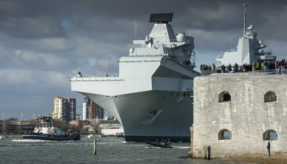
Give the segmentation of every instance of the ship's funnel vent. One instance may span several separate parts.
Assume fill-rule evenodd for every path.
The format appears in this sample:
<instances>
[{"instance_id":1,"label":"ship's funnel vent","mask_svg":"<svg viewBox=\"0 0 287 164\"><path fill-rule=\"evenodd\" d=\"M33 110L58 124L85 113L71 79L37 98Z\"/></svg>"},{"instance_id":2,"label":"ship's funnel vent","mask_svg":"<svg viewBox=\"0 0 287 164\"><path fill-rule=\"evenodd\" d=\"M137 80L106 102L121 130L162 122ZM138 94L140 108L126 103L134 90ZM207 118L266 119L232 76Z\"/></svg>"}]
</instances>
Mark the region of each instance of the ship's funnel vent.
<instances>
[{"instance_id":1,"label":"ship's funnel vent","mask_svg":"<svg viewBox=\"0 0 287 164\"><path fill-rule=\"evenodd\" d=\"M166 23L171 22L173 17L173 13L159 13L157 14L151 14L150 18L150 22L162 23Z\"/></svg>"}]
</instances>

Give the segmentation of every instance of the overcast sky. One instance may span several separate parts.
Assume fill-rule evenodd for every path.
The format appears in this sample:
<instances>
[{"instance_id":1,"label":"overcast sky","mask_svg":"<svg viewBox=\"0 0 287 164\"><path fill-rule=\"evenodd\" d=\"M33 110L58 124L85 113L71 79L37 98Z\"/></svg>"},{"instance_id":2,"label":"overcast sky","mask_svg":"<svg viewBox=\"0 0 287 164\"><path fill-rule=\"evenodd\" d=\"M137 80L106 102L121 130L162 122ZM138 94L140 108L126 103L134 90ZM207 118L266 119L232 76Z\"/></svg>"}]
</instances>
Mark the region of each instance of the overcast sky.
<instances>
[{"instance_id":1,"label":"overcast sky","mask_svg":"<svg viewBox=\"0 0 287 164\"><path fill-rule=\"evenodd\" d=\"M243 30L242 0L118 0L0 0L0 113L4 113L6 118L11 117L20 117L21 111L24 119L31 119L33 114L39 115L51 113L53 109L53 100L54 96L75 97L78 102L77 107L81 106L83 98L80 94L71 92L69 79L79 71L86 75L105 76L105 57L108 56L110 74L118 75L118 66L117 62L120 57L128 55L128 47L134 39L143 39L150 31L153 25L148 22L150 13L174 12L172 23L175 33L184 32L194 37L197 67L203 63L209 64L214 63L217 55L222 55L224 51L235 47L237 41ZM247 24L253 24L261 39L267 46L267 50L270 50L281 59L286 57L287 34L287 0L248 0Z\"/></svg>"}]
</instances>

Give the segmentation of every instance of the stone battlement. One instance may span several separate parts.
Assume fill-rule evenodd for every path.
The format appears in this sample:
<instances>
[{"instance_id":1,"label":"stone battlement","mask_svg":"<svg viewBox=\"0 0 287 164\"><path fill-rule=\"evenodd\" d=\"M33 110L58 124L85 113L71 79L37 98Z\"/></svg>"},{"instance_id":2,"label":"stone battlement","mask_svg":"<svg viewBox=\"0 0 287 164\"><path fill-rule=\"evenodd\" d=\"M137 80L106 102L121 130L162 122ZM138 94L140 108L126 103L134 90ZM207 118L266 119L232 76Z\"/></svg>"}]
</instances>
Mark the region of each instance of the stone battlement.
<instances>
[{"instance_id":1,"label":"stone battlement","mask_svg":"<svg viewBox=\"0 0 287 164\"><path fill-rule=\"evenodd\" d=\"M207 76L196 77L194 81L194 113L193 136L193 142L192 149L193 157L200 157L204 158L206 152L203 147L211 146L211 158L228 158L240 155L254 153L267 154L267 145L269 141L271 145L271 153L277 151L287 151L287 145L287 76L285 75L249 74L242 74L231 75L227 74L215 74Z\"/></svg>"}]
</instances>

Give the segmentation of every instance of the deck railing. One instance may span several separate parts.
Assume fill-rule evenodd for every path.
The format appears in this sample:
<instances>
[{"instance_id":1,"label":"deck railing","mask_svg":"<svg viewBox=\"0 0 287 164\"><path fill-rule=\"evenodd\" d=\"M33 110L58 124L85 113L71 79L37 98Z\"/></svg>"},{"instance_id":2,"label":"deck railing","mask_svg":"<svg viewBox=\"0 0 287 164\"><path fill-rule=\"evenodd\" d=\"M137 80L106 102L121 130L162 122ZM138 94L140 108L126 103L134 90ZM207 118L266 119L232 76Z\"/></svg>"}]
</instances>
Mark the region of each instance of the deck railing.
<instances>
[{"instance_id":1,"label":"deck railing","mask_svg":"<svg viewBox=\"0 0 287 164\"><path fill-rule=\"evenodd\" d=\"M205 70L201 70L201 74L202 76L207 75L209 75L215 73L236 73L234 74L239 73L248 73L252 72L257 73L262 73L260 72L264 73L277 74L287 74L287 69L284 68L279 70L280 69L270 69L263 71L265 70L261 70L245 71L247 70L239 71L230 70L232 71L225 71L224 69L224 71L219 68L216 69L210 70L209 69Z\"/></svg>"}]
</instances>

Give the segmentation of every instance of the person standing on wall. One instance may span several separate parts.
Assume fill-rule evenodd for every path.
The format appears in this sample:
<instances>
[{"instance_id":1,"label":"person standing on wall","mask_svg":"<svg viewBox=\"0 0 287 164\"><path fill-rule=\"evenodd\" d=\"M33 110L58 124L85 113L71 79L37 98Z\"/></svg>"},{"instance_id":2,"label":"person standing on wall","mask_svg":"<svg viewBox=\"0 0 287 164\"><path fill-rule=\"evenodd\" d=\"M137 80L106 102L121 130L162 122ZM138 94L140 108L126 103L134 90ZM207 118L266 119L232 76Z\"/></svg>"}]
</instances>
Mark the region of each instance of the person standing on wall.
<instances>
[{"instance_id":1,"label":"person standing on wall","mask_svg":"<svg viewBox=\"0 0 287 164\"><path fill-rule=\"evenodd\" d=\"M268 142L267 147L269 158L271 154L270 152L271 148L270 142Z\"/></svg>"}]
</instances>

